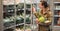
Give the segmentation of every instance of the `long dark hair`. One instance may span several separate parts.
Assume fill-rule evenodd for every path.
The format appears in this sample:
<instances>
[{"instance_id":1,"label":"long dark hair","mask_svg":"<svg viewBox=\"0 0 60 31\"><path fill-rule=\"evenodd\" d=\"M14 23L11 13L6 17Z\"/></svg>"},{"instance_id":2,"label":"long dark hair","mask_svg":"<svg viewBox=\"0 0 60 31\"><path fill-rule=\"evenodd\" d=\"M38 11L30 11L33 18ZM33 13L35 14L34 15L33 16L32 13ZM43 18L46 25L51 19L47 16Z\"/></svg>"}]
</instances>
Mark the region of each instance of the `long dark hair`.
<instances>
[{"instance_id":1,"label":"long dark hair","mask_svg":"<svg viewBox=\"0 0 60 31\"><path fill-rule=\"evenodd\" d=\"M47 2L45 1L39 1L43 4L41 5L45 7L44 8L50 8ZM43 10L41 10L42 15L43 14ZM50 10L51 9L49 9L49 10Z\"/></svg>"},{"instance_id":2,"label":"long dark hair","mask_svg":"<svg viewBox=\"0 0 60 31\"><path fill-rule=\"evenodd\" d=\"M47 8L48 7L48 3L45 1L39 1L43 4L41 5L45 7L43 8Z\"/></svg>"}]
</instances>

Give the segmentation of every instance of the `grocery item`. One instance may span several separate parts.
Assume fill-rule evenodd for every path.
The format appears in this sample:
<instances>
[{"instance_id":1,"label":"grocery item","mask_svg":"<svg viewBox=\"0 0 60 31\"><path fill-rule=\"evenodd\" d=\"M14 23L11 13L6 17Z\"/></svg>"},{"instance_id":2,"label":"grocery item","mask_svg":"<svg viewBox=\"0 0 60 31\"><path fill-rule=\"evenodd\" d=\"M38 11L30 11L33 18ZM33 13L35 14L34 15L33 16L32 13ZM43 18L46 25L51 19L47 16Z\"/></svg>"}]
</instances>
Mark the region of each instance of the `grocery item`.
<instances>
[{"instance_id":1,"label":"grocery item","mask_svg":"<svg viewBox=\"0 0 60 31\"><path fill-rule=\"evenodd\" d=\"M60 11L59 10L58 15L60 15Z\"/></svg>"},{"instance_id":2,"label":"grocery item","mask_svg":"<svg viewBox=\"0 0 60 31\"><path fill-rule=\"evenodd\" d=\"M2 20L5 22L10 22L10 19L8 18Z\"/></svg>"},{"instance_id":3,"label":"grocery item","mask_svg":"<svg viewBox=\"0 0 60 31\"><path fill-rule=\"evenodd\" d=\"M10 28L5 30L3 31L14 31L14 29Z\"/></svg>"},{"instance_id":4,"label":"grocery item","mask_svg":"<svg viewBox=\"0 0 60 31\"><path fill-rule=\"evenodd\" d=\"M58 22L57 22L59 26L60 24L60 18L58 18Z\"/></svg>"},{"instance_id":5,"label":"grocery item","mask_svg":"<svg viewBox=\"0 0 60 31\"><path fill-rule=\"evenodd\" d=\"M16 31L22 31L20 29L16 29Z\"/></svg>"},{"instance_id":6,"label":"grocery item","mask_svg":"<svg viewBox=\"0 0 60 31\"><path fill-rule=\"evenodd\" d=\"M23 23L24 22L24 18L20 17L17 17L16 20L16 24Z\"/></svg>"},{"instance_id":7,"label":"grocery item","mask_svg":"<svg viewBox=\"0 0 60 31\"><path fill-rule=\"evenodd\" d=\"M26 19L26 23L30 23L31 21L29 17L27 18Z\"/></svg>"},{"instance_id":8,"label":"grocery item","mask_svg":"<svg viewBox=\"0 0 60 31\"><path fill-rule=\"evenodd\" d=\"M27 28L29 29L24 30L27 31L31 31L31 29Z\"/></svg>"},{"instance_id":9,"label":"grocery item","mask_svg":"<svg viewBox=\"0 0 60 31\"><path fill-rule=\"evenodd\" d=\"M37 13L33 14L39 19L39 22L44 22L45 21L45 17L41 14Z\"/></svg>"},{"instance_id":10,"label":"grocery item","mask_svg":"<svg viewBox=\"0 0 60 31\"><path fill-rule=\"evenodd\" d=\"M38 27L36 25L32 25L31 28L32 29L34 30Z\"/></svg>"},{"instance_id":11,"label":"grocery item","mask_svg":"<svg viewBox=\"0 0 60 31\"><path fill-rule=\"evenodd\" d=\"M42 15L40 18L39 16L39 21L42 22L46 21L45 20L45 19Z\"/></svg>"}]
</instances>

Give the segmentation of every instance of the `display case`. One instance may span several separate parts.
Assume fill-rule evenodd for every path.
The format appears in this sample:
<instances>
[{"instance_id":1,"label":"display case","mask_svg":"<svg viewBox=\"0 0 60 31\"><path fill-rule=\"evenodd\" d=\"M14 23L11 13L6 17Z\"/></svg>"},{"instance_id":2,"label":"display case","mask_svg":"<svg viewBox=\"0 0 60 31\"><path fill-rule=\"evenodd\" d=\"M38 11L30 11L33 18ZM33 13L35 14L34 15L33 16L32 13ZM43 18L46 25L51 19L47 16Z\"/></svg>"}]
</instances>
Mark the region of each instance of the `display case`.
<instances>
[{"instance_id":1,"label":"display case","mask_svg":"<svg viewBox=\"0 0 60 31\"><path fill-rule=\"evenodd\" d=\"M35 23L35 18L33 18L34 16L32 10L33 5L37 7L37 2L35 2L31 0L27 1L29 0L10 0L12 1L8 0L3 0L2 3L3 9L2 7L3 10L2 11L3 17L2 15L3 24L4 25L2 25L4 29L2 30L5 31L31 31L35 30L38 31L36 30L37 26Z\"/></svg>"},{"instance_id":2,"label":"display case","mask_svg":"<svg viewBox=\"0 0 60 31\"><path fill-rule=\"evenodd\" d=\"M39 5L40 0L36 1L38 0L1 0L0 4L1 2L0 6L1 4L0 10L1 8L0 13L0 19L1 17L0 22L0 28L1 26L0 31L37 31L38 30L38 26L37 26L36 22L35 18L36 19L33 14L32 9L32 7L35 7L37 11L41 10L38 8L38 3Z\"/></svg>"},{"instance_id":3,"label":"display case","mask_svg":"<svg viewBox=\"0 0 60 31\"><path fill-rule=\"evenodd\" d=\"M54 25L56 26L60 26L60 2L54 2L54 7L55 5L54 10Z\"/></svg>"},{"instance_id":4,"label":"display case","mask_svg":"<svg viewBox=\"0 0 60 31\"><path fill-rule=\"evenodd\" d=\"M53 0L52 4L53 2L53 8L52 6L53 10L53 16L54 14L53 19L52 25L53 24L52 28L53 26L52 31L59 31L60 29L60 0Z\"/></svg>"}]
</instances>

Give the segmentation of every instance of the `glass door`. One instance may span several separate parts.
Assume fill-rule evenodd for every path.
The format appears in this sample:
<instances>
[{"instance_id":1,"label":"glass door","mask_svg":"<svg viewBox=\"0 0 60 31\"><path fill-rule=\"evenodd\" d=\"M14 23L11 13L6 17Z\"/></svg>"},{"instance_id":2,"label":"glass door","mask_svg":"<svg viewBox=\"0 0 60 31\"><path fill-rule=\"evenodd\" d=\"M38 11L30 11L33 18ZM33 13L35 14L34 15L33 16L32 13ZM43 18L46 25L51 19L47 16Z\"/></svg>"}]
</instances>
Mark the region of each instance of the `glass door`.
<instances>
[{"instance_id":1,"label":"glass door","mask_svg":"<svg viewBox=\"0 0 60 31\"><path fill-rule=\"evenodd\" d=\"M24 17L25 19L24 15L25 17L24 9L25 11L24 6L24 0L15 0L16 6L15 4L16 9L15 7L16 11L16 29L14 30L19 31L24 31L24 19L25 21Z\"/></svg>"},{"instance_id":2,"label":"glass door","mask_svg":"<svg viewBox=\"0 0 60 31\"><path fill-rule=\"evenodd\" d=\"M56 26L60 26L60 3L58 2L54 2L54 8L55 6L54 11L54 25Z\"/></svg>"},{"instance_id":3,"label":"glass door","mask_svg":"<svg viewBox=\"0 0 60 31\"><path fill-rule=\"evenodd\" d=\"M3 19L4 25L3 23L4 27L4 31L10 30L11 31L15 30L12 28L15 27L16 23L15 25L15 10L14 6L15 8L14 4L14 0L3 0Z\"/></svg>"},{"instance_id":4,"label":"glass door","mask_svg":"<svg viewBox=\"0 0 60 31\"><path fill-rule=\"evenodd\" d=\"M33 15L32 8L33 7L35 7L37 12L38 8L38 5L37 5L39 1L39 0L38 1L34 0L3 0L3 17L4 25L3 23L4 29L4 31L37 31L37 27L38 29L36 22L35 18L36 19L37 18Z\"/></svg>"}]
</instances>

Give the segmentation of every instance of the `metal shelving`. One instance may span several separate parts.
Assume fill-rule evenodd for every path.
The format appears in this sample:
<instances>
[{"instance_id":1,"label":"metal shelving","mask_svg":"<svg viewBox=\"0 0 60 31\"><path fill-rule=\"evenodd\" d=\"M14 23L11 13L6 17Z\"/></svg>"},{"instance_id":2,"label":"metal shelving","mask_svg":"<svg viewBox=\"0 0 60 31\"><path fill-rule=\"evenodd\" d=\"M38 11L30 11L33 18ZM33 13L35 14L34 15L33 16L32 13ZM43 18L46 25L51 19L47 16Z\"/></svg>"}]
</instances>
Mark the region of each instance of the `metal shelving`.
<instances>
[{"instance_id":1,"label":"metal shelving","mask_svg":"<svg viewBox=\"0 0 60 31\"><path fill-rule=\"evenodd\" d=\"M15 29L18 29L16 28L17 26L23 25L24 28L23 29L24 29L24 31L25 31L26 28L25 26L27 25L27 26L30 26L31 27L32 25L35 25L32 17L33 17L32 8L33 7L33 4L37 4L37 2L34 2L34 1L30 0L30 2L28 1L29 6L30 5L30 7L29 8L27 8L28 7L27 4L26 0L23 1L23 4L24 4L23 7L21 7L22 6L22 4L20 4L20 3L16 4L15 0L14 1L11 0L14 3L11 5L9 0L7 1L7 5L6 5L6 2L5 2L5 6L7 6L7 7L4 7L4 3L2 2L3 3L3 10L2 11L4 12L2 14L4 15L2 16L3 19L2 20L5 19L5 22L3 21L3 25L2 25L4 29L3 29L3 31L9 29L13 28L15 30ZM28 21L26 21L26 17L27 15L31 15L31 16L28 16L30 20L29 22ZM5 23L8 23L6 24L9 27L4 26ZM21 22L22 20L19 19L23 18L23 22ZM23 13L21 14L20 11L22 12L23 11ZM13 24L11 20L13 20ZM25 10L28 9L28 11ZM12 6L11 8L10 6ZM27 12L28 14L26 14ZM18 24L17 22L19 22ZM32 30L32 28L30 28ZM18 5L16 6L16 5ZM19 6L19 5L21 5ZM16 22L16 21L18 21ZM32 2L31 1L32 1ZM17 7L18 6L18 7ZM21 10L22 10L22 11ZM28 12L29 12L29 13ZM18 18L17 17L18 17ZM17 19L17 20L16 20ZM9 20L9 21L8 20ZM8 22L7 21L8 21ZM9 26L8 25L9 25Z\"/></svg>"},{"instance_id":2,"label":"metal shelving","mask_svg":"<svg viewBox=\"0 0 60 31\"><path fill-rule=\"evenodd\" d=\"M59 10L57 6L60 6L60 5L57 5L60 4L60 2L54 2L55 5L54 5L55 9L54 10L55 13L57 13L56 15L54 15L54 17L60 17L60 15L58 15L58 12L60 11L60 9ZM55 12L55 10L56 10L57 12ZM56 7L55 6L56 6ZM60 8L60 7L59 8ZM57 8L57 9L56 8ZM58 18L57 18L58 19ZM54 21L55 21L55 20ZM56 20L57 21L57 20ZM56 24L57 25L57 24Z\"/></svg>"},{"instance_id":3,"label":"metal shelving","mask_svg":"<svg viewBox=\"0 0 60 31\"><path fill-rule=\"evenodd\" d=\"M11 28L22 25L24 25L24 23L20 23L20 24L13 25L9 27L5 27L5 30Z\"/></svg>"},{"instance_id":4,"label":"metal shelving","mask_svg":"<svg viewBox=\"0 0 60 31\"><path fill-rule=\"evenodd\" d=\"M53 10L58 10L56 11L60 10L60 9L55 9Z\"/></svg>"},{"instance_id":5,"label":"metal shelving","mask_svg":"<svg viewBox=\"0 0 60 31\"><path fill-rule=\"evenodd\" d=\"M56 2L55 0L54 4L60 4L60 2Z\"/></svg>"},{"instance_id":6,"label":"metal shelving","mask_svg":"<svg viewBox=\"0 0 60 31\"><path fill-rule=\"evenodd\" d=\"M59 10L60 12L60 0L53 0L53 14L54 12L53 17L54 15L53 19L53 23L52 21L53 25L52 27L53 27L52 31L59 31L60 30L60 26L58 22L60 17Z\"/></svg>"},{"instance_id":7,"label":"metal shelving","mask_svg":"<svg viewBox=\"0 0 60 31\"><path fill-rule=\"evenodd\" d=\"M11 25L12 26L6 27L4 26L4 22L3 19L4 19L3 16L6 16L2 14L7 12L6 11L4 11L6 9L2 10L4 7L2 7L4 4L3 5L1 5L1 10L0 10L0 18L1 18L0 20L2 21L0 22L1 28L0 31L3 31L7 29L12 28L14 27L14 29L16 29L16 26L24 25L24 31L25 31L25 29L26 27L25 26L27 25L27 26L30 26L30 27L33 26L33 29L34 29L34 25L38 26L36 24L34 24L35 22L33 20L35 20L35 19L33 19L32 7L34 6L35 3L38 4L38 1L35 1L35 0L32 1L32 0L30 0L29 4L32 5L30 6L31 8L29 8L29 11L31 11L31 14L30 15L31 15L31 18L30 18L31 19L31 24L26 24L26 11L25 11L26 10L26 4L27 4L27 2L25 2L25 0L22 1L24 5L23 10L24 10L24 12L23 13L24 15L23 15L24 18L23 19L24 19L24 23L18 23L18 24L16 24L16 18L17 16L21 16L16 14L17 11L20 11L20 9L19 10L17 10L17 7L16 6L17 4L15 4L15 2L14 2L15 0L13 0L13 4L12 5L14 5L14 10L12 10L8 12L7 13L11 13L10 16L11 14L15 14L12 17L14 17L14 21L13 22L14 22L14 25ZM11 5L10 1L8 0L7 4L8 6ZM0 3L3 2L3 0L1 0L1 2ZM14 11L14 13L11 13L12 12ZM9 9L12 9L12 8L9 8ZM32 27L31 30L32 30ZM9 16L9 17L11 17ZM9 25L7 24L7 25ZM12 0L11 0L12 1ZM40 1L40 0L39 0ZM34 1L35 1L35 2ZM5 2L6 3L6 2ZM6 5L6 4L5 4ZM38 5L37 5L38 6ZM8 10L7 10L8 11ZM36 29L35 30L36 30Z\"/></svg>"},{"instance_id":8,"label":"metal shelving","mask_svg":"<svg viewBox=\"0 0 60 31\"><path fill-rule=\"evenodd\" d=\"M60 17L60 15L54 15L54 17Z\"/></svg>"}]
</instances>

